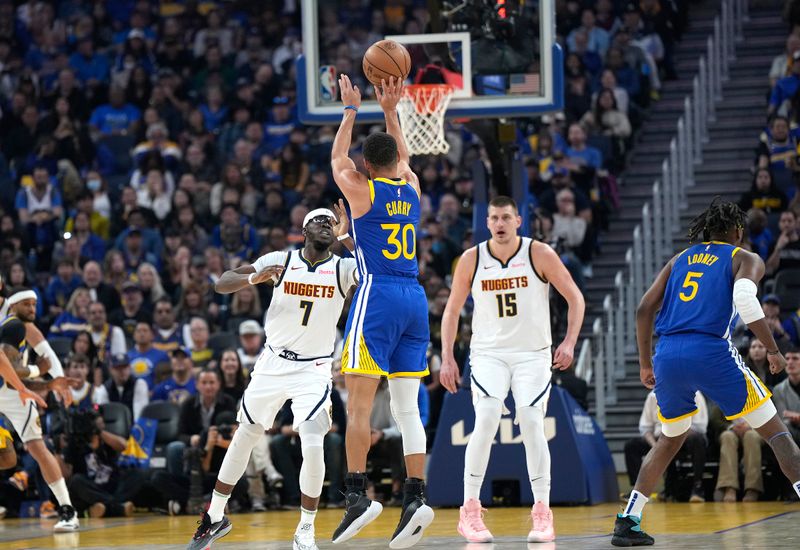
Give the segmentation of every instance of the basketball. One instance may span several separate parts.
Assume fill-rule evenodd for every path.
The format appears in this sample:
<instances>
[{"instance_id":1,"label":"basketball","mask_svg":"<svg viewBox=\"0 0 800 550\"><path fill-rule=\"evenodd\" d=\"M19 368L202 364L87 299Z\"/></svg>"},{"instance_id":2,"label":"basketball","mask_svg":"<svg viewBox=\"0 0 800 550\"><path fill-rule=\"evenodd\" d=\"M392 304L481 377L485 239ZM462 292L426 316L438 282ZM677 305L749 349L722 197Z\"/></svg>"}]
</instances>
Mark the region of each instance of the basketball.
<instances>
[{"instance_id":1,"label":"basketball","mask_svg":"<svg viewBox=\"0 0 800 550\"><path fill-rule=\"evenodd\" d=\"M406 48L401 44L392 40L381 40L370 46L363 57L362 68L367 79L375 86L380 86L382 78L387 81L393 76L402 80L406 79L411 69L411 58Z\"/></svg>"}]
</instances>

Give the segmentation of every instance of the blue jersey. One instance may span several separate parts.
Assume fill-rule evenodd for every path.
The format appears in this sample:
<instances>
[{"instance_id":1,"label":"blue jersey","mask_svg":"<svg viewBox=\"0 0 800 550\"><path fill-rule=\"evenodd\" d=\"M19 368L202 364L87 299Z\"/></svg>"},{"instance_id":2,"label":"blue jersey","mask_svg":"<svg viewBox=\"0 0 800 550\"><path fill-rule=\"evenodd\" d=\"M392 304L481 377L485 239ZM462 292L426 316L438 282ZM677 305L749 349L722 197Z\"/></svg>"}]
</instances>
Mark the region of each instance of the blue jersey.
<instances>
[{"instance_id":1,"label":"blue jersey","mask_svg":"<svg viewBox=\"0 0 800 550\"><path fill-rule=\"evenodd\" d=\"M416 255L416 245L417 231L420 219L420 198L413 186L400 179L376 178L369 181L372 207L369 211L352 222L352 232L356 248L355 252L361 281L365 281L367 275L383 275L413 277L418 276L418 265Z\"/></svg>"},{"instance_id":2,"label":"blue jersey","mask_svg":"<svg viewBox=\"0 0 800 550\"><path fill-rule=\"evenodd\" d=\"M732 296L733 282L732 259L741 248L725 243L714 241L692 246L681 253L673 265L666 288L662 306L656 321L656 334L660 336L684 333L705 334L727 339L735 323L737 315Z\"/></svg>"}]
</instances>

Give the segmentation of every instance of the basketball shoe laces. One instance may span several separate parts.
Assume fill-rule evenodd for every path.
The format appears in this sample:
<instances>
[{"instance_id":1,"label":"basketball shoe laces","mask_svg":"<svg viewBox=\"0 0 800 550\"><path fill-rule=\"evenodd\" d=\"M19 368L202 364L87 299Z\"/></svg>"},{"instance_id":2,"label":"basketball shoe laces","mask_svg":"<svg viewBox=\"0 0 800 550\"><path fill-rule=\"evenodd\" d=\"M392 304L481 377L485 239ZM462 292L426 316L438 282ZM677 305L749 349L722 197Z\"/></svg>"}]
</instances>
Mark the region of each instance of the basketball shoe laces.
<instances>
[{"instance_id":1,"label":"basketball shoe laces","mask_svg":"<svg viewBox=\"0 0 800 550\"><path fill-rule=\"evenodd\" d=\"M469 526L473 531L477 532L486 531L488 530L483 520L484 513L487 510L481 507L477 510L468 511L465 518Z\"/></svg>"},{"instance_id":2,"label":"basketball shoe laces","mask_svg":"<svg viewBox=\"0 0 800 550\"><path fill-rule=\"evenodd\" d=\"M541 512L533 512L533 527L534 531L543 531L550 520L550 514L546 511Z\"/></svg>"}]
</instances>

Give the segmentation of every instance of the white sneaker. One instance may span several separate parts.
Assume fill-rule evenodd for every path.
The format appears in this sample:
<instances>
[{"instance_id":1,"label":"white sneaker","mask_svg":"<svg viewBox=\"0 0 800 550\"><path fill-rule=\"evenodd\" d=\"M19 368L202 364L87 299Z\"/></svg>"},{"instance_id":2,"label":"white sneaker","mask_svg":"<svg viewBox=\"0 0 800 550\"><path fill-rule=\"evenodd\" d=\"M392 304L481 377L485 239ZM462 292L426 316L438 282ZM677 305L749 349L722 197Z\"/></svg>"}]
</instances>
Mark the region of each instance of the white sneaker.
<instances>
[{"instance_id":1,"label":"white sneaker","mask_svg":"<svg viewBox=\"0 0 800 550\"><path fill-rule=\"evenodd\" d=\"M319 550L318 546L316 545L314 527L312 523L306 523L299 527L294 536L293 545L293 550Z\"/></svg>"},{"instance_id":2,"label":"white sneaker","mask_svg":"<svg viewBox=\"0 0 800 550\"><path fill-rule=\"evenodd\" d=\"M64 505L59 507L59 521L54 526L54 532L71 532L79 530L79 520L75 509L70 505Z\"/></svg>"}]
</instances>

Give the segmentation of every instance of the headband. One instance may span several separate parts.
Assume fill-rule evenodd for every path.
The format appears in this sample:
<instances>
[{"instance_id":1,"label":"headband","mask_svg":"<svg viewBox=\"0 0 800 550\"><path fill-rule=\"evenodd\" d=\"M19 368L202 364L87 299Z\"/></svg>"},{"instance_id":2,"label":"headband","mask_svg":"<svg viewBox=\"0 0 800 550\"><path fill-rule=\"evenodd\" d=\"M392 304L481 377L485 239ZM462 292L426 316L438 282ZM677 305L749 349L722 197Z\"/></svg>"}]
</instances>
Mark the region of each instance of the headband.
<instances>
[{"instance_id":1,"label":"headband","mask_svg":"<svg viewBox=\"0 0 800 550\"><path fill-rule=\"evenodd\" d=\"M336 223L336 217L334 213L330 210L325 208L318 208L311 211L305 216L303 223L303 227L304 229L307 225L313 218L324 215L330 218Z\"/></svg>"},{"instance_id":2,"label":"headband","mask_svg":"<svg viewBox=\"0 0 800 550\"><path fill-rule=\"evenodd\" d=\"M32 290L23 290L25 291L20 291L13 294L8 298L8 303L10 307L22 301L30 299L37 300L38 298L36 293Z\"/></svg>"}]
</instances>

